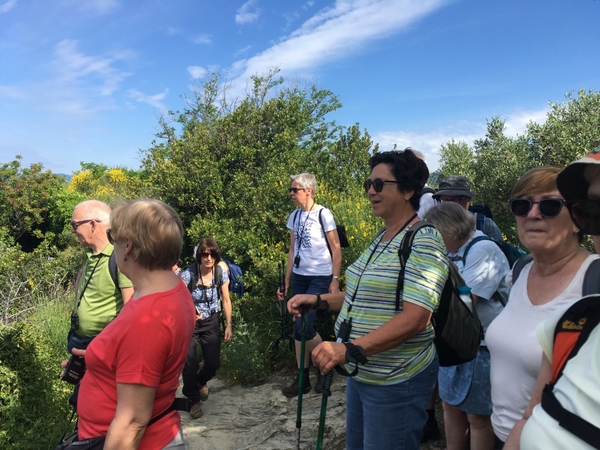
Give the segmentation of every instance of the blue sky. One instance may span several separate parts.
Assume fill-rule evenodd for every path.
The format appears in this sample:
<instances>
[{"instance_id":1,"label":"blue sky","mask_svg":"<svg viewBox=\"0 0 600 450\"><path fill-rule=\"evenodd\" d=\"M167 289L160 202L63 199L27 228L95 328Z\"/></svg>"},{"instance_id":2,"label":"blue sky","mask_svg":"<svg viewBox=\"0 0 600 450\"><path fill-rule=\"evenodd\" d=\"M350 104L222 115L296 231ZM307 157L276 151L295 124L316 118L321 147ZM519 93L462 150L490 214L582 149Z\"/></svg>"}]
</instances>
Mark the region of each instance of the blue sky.
<instances>
[{"instance_id":1,"label":"blue sky","mask_svg":"<svg viewBox=\"0 0 600 450\"><path fill-rule=\"evenodd\" d=\"M25 165L38 161L55 173L69 173L79 169L80 160L139 169L141 149L150 147L157 128L157 117L164 111L184 108L183 99L207 71L221 70L233 84L232 94L242 95L249 77L277 66L287 81L312 82L337 94L344 106L330 117L343 125L359 123L383 149L411 146L425 153L431 170L438 168L438 148L452 138L470 143L485 134L486 119L498 116L506 120L509 134L522 133L528 120L543 122L550 101L563 102L565 93L583 88L600 90L600 0L508 0L495 2L480 0L249 0L143 0L0 0L0 164L10 161L19 153Z\"/></svg>"}]
</instances>

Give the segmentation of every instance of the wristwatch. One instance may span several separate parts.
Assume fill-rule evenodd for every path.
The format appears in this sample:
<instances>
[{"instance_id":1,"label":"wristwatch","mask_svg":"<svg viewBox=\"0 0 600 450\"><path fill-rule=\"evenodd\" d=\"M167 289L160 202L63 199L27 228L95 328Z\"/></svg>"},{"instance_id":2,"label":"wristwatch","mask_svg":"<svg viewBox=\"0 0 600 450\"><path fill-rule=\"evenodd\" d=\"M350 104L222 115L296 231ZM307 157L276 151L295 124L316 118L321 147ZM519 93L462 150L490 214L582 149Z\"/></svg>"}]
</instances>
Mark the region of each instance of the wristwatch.
<instances>
[{"instance_id":1,"label":"wristwatch","mask_svg":"<svg viewBox=\"0 0 600 450\"><path fill-rule=\"evenodd\" d=\"M357 364L360 363L365 365L368 361L365 350L361 347L348 342L343 344L346 346L346 352L345 356L348 361L349 362Z\"/></svg>"},{"instance_id":2,"label":"wristwatch","mask_svg":"<svg viewBox=\"0 0 600 450\"><path fill-rule=\"evenodd\" d=\"M340 277L335 275L332 277L332 278L339 281Z\"/></svg>"}]
</instances>

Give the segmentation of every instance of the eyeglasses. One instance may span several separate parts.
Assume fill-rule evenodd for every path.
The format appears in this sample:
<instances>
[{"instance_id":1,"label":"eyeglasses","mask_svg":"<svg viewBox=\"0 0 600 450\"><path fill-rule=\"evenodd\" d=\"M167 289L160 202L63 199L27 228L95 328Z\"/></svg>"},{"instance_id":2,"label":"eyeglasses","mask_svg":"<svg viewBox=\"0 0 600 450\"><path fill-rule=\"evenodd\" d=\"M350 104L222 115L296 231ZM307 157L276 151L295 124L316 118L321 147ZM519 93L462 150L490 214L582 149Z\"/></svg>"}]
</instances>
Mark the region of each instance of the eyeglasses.
<instances>
[{"instance_id":1,"label":"eyeglasses","mask_svg":"<svg viewBox=\"0 0 600 450\"><path fill-rule=\"evenodd\" d=\"M470 197L466 196L441 196L436 199L437 203L450 202L460 203L462 202L466 199L470 199Z\"/></svg>"},{"instance_id":2,"label":"eyeglasses","mask_svg":"<svg viewBox=\"0 0 600 450\"><path fill-rule=\"evenodd\" d=\"M584 199L578 200L568 201L566 205L574 223L584 234L596 235L600 235L600 200L594 199Z\"/></svg>"},{"instance_id":3,"label":"eyeglasses","mask_svg":"<svg viewBox=\"0 0 600 450\"><path fill-rule=\"evenodd\" d=\"M534 202L526 198L516 198L508 200L511 212L516 216L520 217L525 216L530 212L534 204L538 204L538 208L541 215L548 218L557 217L560 213L563 206L566 202L564 199L554 198L543 199L538 202Z\"/></svg>"},{"instance_id":4,"label":"eyeglasses","mask_svg":"<svg viewBox=\"0 0 600 450\"><path fill-rule=\"evenodd\" d=\"M201 258L205 258L212 257L213 259L215 258L215 254L211 252L203 252L200 254Z\"/></svg>"},{"instance_id":5,"label":"eyeglasses","mask_svg":"<svg viewBox=\"0 0 600 450\"><path fill-rule=\"evenodd\" d=\"M109 243L114 245L116 241L112 235L112 231L111 229L107 229L106 232L107 238L109 242Z\"/></svg>"},{"instance_id":6,"label":"eyeglasses","mask_svg":"<svg viewBox=\"0 0 600 450\"><path fill-rule=\"evenodd\" d=\"M71 221L72 230L75 231L76 231L78 227L86 223L92 222L96 222L100 223L102 221L95 219L84 219L86 220L76 221Z\"/></svg>"},{"instance_id":7,"label":"eyeglasses","mask_svg":"<svg viewBox=\"0 0 600 450\"><path fill-rule=\"evenodd\" d=\"M378 193L382 191L385 183L398 183L398 181L381 179L379 178L373 179L375 180L368 179L364 182L364 186L365 192L369 193L368 192L372 185L374 190L374 191Z\"/></svg>"},{"instance_id":8,"label":"eyeglasses","mask_svg":"<svg viewBox=\"0 0 600 450\"><path fill-rule=\"evenodd\" d=\"M292 192L297 195L298 191L305 191L305 188L301 188L291 187L293 188L289 188L289 193L293 193Z\"/></svg>"}]
</instances>

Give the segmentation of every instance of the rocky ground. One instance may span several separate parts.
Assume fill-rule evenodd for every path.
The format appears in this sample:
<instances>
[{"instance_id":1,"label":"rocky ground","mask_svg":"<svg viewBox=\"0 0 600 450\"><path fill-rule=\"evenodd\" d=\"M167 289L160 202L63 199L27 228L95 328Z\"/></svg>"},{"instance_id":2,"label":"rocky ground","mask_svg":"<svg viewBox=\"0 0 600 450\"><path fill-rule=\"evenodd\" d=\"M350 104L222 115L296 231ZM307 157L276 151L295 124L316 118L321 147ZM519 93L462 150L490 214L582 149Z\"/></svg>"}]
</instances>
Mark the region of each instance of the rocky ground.
<instances>
[{"instance_id":1,"label":"rocky ground","mask_svg":"<svg viewBox=\"0 0 600 450\"><path fill-rule=\"evenodd\" d=\"M187 412L181 412L183 429L188 450L240 450L261 449L292 450L296 449L296 433L297 399L288 399L281 394L281 389L290 382L290 376L275 375L262 385L249 388L239 386L227 387L218 379L214 379L209 382L210 398L203 404L204 416L194 421ZM323 446L325 450L341 450L345 448L345 379L336 375L332 388L332 396L328 398ZM303 396L303 407L300 449L315 449L317 438L322 396L313 392ZM421 446L421 450L444 450L443 440L429 442ZM314 385L315 374L311 372L311 377ZM437 417L442 418L440 410Z\"/></svg>"}]
</instances>

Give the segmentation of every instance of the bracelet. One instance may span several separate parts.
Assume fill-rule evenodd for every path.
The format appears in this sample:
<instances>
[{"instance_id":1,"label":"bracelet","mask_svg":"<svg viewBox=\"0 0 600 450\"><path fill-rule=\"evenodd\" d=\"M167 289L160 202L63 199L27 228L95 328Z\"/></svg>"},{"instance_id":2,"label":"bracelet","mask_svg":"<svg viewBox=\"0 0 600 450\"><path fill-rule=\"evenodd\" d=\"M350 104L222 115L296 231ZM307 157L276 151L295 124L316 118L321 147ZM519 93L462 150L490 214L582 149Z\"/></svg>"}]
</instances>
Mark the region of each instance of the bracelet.
<instances>
[{"instance_id":1,"label":"bracelet","mask_svg":"<svg viewBox=\"0 0 600 450\"><path fill-rule=\"evenodd\" d=\"M232 321L227 321L226 324L228 325L232 325Z\"/></svg>"},{"instance_id":2,"label":"bracelet","mask_svg":"<svg viewBox=\"0 0 600 450\"><path fill-rule=\"evenodd\" d=\"M311 309L314 310L318 310L323 303L326 307L324 309L324 311L328 311L329 309L329 305L328 301L322 299L320 294L317 294L317 300L315 304L311 306Z\"/></svg>"},{"instance_id":3,"label":"bracelet","mask_svg":"<svg viewBox=\"0 0 600 450\"><path fill-rule=\"evenodd\" d=\"M365 350L361 347L348 342L344 344L347 350L345 356L348 361L356 364L360 363L365 365L368 361Z\"/></svg>"},{"instance_id":4,"label":"bracelet","mask_svg":"<svg viewBox=\"0 0 600 450\"><path fill-rule=\"evenodd\" d=\"M320 306L323 301L321 298L320 294L317 294L316 297L316 302L315 304L311 306L311 309L315 310L319 309Z\"/></svg>"}]
</instances>

